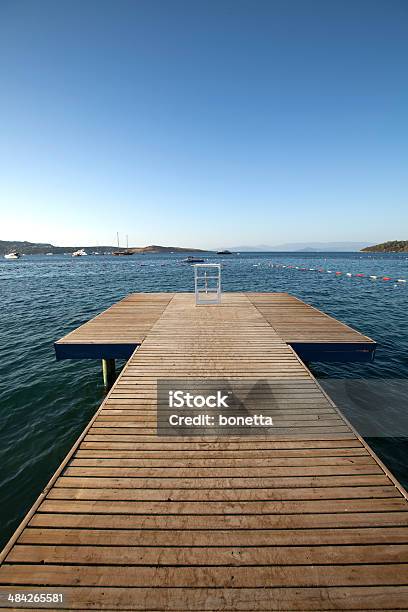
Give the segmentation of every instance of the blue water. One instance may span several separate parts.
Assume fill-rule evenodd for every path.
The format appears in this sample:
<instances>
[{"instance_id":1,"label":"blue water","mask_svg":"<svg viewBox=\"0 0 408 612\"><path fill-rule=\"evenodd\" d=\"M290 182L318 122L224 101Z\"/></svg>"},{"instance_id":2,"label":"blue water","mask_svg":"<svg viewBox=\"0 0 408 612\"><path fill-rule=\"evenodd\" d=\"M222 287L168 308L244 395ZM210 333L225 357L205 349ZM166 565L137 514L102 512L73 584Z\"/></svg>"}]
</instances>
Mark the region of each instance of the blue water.
<instances>
[{"instance_id":1,"label":"blue water","mask_svg":"<svg viewBox=\"0 0 408 612\"><path fill-rule=\"evenodd\" d=\"M55 362L53 342L131 292L146 291L192 291L193 273L191 266L184 264L180 255L136 255L131 257L93 256L74 258L67 256L27 256L17 261L0 260L1 303L0 330L0 502L1 544L9 537L62 460L103 399L100 364L92 361ZM408 325L407 312L408 284L331 274L309 270L303 271L271 266L279 264L408 279L408 254L251 253L231 256L208 255L208 261L223 262L222 280L224 291L287 291L341 320L376 340L379 345L375 362L371 364L309 364L317 379L338 378L408 379ZM406 486L408 482L408 438L379 437L370 441L385 463ZM400 411L408 408L402 401Z\"/></svg>"}]
</instances>

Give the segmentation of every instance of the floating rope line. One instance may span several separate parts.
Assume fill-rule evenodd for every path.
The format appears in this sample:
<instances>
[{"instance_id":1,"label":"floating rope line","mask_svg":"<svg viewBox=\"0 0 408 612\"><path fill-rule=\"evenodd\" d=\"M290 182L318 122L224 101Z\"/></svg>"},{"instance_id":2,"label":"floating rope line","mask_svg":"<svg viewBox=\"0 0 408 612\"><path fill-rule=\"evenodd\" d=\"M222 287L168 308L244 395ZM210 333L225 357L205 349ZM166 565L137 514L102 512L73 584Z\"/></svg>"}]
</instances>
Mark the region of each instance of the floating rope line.
<instances>
[{"instance_id":1,"label":"floating rope line","mask_svg":"<svg viewBox=\"0 0 408 612\"><path fill-rule=\"evenodd\" d=\"M305 272L309 271L314 272L332 274L334 273L337 276L345 276L351 278L361 278L373 280L392 281L402 284L406 283L407 279L395 278L388 276L372 275L368 275L361 273L355 273L339 271L335 271L327 269L321 268L309 268L298 266L289 265L274 263L269 265L270 267L286 269L291 269Z\"/></svg>"}]
</instances>

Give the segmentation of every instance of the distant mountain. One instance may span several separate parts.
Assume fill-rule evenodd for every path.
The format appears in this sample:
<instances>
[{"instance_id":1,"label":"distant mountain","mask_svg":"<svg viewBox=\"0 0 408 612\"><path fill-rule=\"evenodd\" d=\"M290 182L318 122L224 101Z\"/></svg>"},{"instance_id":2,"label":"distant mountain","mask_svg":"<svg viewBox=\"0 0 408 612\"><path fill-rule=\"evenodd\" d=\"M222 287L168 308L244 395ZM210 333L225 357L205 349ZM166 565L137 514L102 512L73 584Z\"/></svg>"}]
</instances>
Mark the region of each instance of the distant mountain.
<instances>
[{"instance_id":1,"label":"distant mountain","mask_svg":"<svg viewBox=\"0 0 408 612\"><path fill-rule=\"evenodd\" d=\"M389 241L375 245L366 247L360 250L364 252L382 252L386 253L389 252L393 253L398 252L408 252L408 241L398 241Z\"/></svg>"},{"instance_id":2,"label":"distant mountain","mask_svg":"<svg viewBox=\"0 0 408 612\"><path fill-rule=\"evenodd\" d=\"M308 243L288 243L271 246L267 245L243 246L228 247L231 251L246 252L299 252L326 252L330 251L339 252L352 252L359 251L368 246L368 242L312 242Z\"/></svg>"},{"instance_id":3,"label":"distant mountain","mask_svg":"<svg viewBox=\"0 0 408 612\"><path fill-rule=\"evenodd\" d=\"M13 251L17 251L22 254L30 255L51 253L56 254L71 253L83 247L88 253L97 252L101 253L117 251L119 247L113 246L83 246L61 247L55 246L49 243L34 243L26 241L0 241L0 256ZM192 252L208 252L200 249L192 248L173 247L154 245L143 247L132 247L128 249L119 249L123 251L129 250L132 253L143 253Z\"/></svg>"},{"instance_id":4,"label":"distant mountain","mask_svg":"<svg viewBox=\"0 0 408 612\"><path fill-rule=\"evenodd\" d=\"M223 246L218 248L217 250L229 250L233 252L268 252L274 250L274 247L266 245L256 245L252 246L245 245L241 246Z\"/></svg>"},{"instance_id":5,"label":"distant mountain","mask_svg":"<svg viewBox=\"0 0 408 612\"><path fill-rule=\"evenodd\" d=\"M129 251L133 253L161 253L182 252L180 253L194 252L207 253L212 251L195 248L178 247L164 246L154 245L150 245L145 247L134 247L127 249Z\"/></svg>"}]
</instances>

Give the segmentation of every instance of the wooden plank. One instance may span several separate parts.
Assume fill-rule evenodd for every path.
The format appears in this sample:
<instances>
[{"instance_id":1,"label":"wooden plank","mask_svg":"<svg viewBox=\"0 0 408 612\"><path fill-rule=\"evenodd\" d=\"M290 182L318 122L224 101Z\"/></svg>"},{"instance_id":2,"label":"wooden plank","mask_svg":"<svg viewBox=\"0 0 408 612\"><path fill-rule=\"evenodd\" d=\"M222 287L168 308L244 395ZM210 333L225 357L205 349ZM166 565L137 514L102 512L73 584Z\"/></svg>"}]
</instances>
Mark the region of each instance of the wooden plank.
<instances>
[{"instance_id":1,"label":"wooden plank","mask_svg":"<svg viewBox=\"0 0 408 612\"><path fill-rule=\"evenodd\" d=\"M119 514L164 515L168 513L180 515L192 515L196 514L204 516L235 514L239 516L246 514L266 515L277 514L314 514L360 512L375 512L398 511L406 510L405 500L398 498L390 498L388 499L350 499L344 500L338 499L334 502L330 500L316 500L286 501L282 502L274 501L251 501L233 502L227 501L206 503L196 502L183 502L168 500L166 502L142 501L135 502L118 500L114 503L102 501L72 500L58 500L46 499L39 508L38 512L65 513L105 514Z\"/></svg>"},{"instance_id":2,"label":"wooden plank","mask_svg":"<svg viewBox=\"0 0 408 612\"><path fill-rule=\"evenodd\" d=\"M219 468L228 467L262 467L277 466L275 467L296 466L335 465L376 465L375 461L368 455L354 457L327 457L329 458L315 457L285 458L264 458L258 457L254 459L246 458L230 458L232 459L220 458L216 459L210 458L201 458L190 459L186 458L178 459L173 457L165 459L159 458L136 459L132 458L121 458L117 459L111 458L100 458L96 459L78 458L73 459L70 466L93 467L156 467L173 468L181 467L215 467Z\"/></svg>"},{"instance_id":3,"label":"wooden plank","mask_svg":"<svg viewBox=\"0 0 408 612\"><path fill-rule=\"evenodd\" d=\"M216 610L224 610L241 612L249 611L294 610L302 612L321 610L364 610L369 611L400 610L407 609L408 586L357 586L352 588L348 585L341 587L296 587L230 588L184 588L174 589L170 588L116 587L64 587L63 593L69 609L84 610L146 610L146 601L152 610L168 610L176 612L212 612ZM55 588L41 587L41 593L50 593L57 592ZM32 592L32 587L19 587L18 592Z\"/></svg>"},{"instance_id":4,"label":"wooden plank","mask_svg":"<svg viewBox=\"0 0 408 612\"><path fill-rule=\"evenodd\" d=\"M408 545L408 526L406 527L377 527L343 528L326 530L306 529L293 529L289 531L276 529L218 530L215 538L213 529L203 530L161 530L101 529L27 528L19 538L19 544L68 545L129 546L148 546L161 547L174 546L183 547L246 546L254 547L261 546L293 546L380 544L403 544Z\"/></svg>"},{"instance_id":5,"label":"wooden plank","mask_svg":"<svg viewBox=\"0 0 408 612\"><path fill-rule=\"evenodd\" d=\"M84 477L76 476L60 476L53 486L74 487L102 488L161 489L192 489L233 489L248 488L255 489L327 487L362 486L372 486L389 485L389 481L383 473L372 475L361 474L351 475L341 475L337 474L327 476L307 476L263 477L259 476L249 477L212 477L201 477L197 479L175 477L157 478L129 477L93 477L88 474Z\"/></svg>"},{"instance_id":6,"label":"wooden plank","mask_svg":"<svg viewBox=\"0 0 408 612\"><path fill-rule=\"evenodd\" d=\"M170 589L119 587L65 587L63 593L69 609L84 610L146 610L146 601L151 606L150 610L168 610L176 612L210 612L216 610L224 610L241 612L249 611L294 610L302 612L321 610L364 610L369 611L400 610L407 609L408 586L384 586L354 587L350 594L350 586L340 587L304 587L236 588L190 588ZM56 588L42 587L41 593L56 593ZM32 587L19 587L18 592L32 592Z\"/></svg>"},{"instance_id":7,"label":"wooden plank","mask_svg":"<svg viewBox=\"0 0 408 612\"><path fill-rule=\"evenodd\" d=\"M86 488L80 485L64 488L63 483L59 486L57 485L49 492L48 499L57 500L87 500L162 501L218 502L233 501L266 501L277 500L282 501L303 499L302 500L330 499L345 500L367 498L371 499L380 498L398 498L398 493L393 486L373 487L366 486L358 487L330 487L287 489L289 488L262 488L252 489L238 488L222 489L188 488L174 489L170 488L154 489L137 488L137 483L132 487L120 487L121 483L116 483L116 487L109 488L99 479L100 486Z\"/></svg>"},{"instance_id":8,"label":"wooden plank","mask_svg":"<svg viewBox=\"0 0 408 612\"><path fill-rule=\"evenodd\" d=\"M324 514L309 514L241 515L227 514L207 516L197 515L187 515L179 516L171 514L160 515L86 514L42 513L37 512L30 520L30 527L52 527L100 529L110 529L114 527L120 529L143 529L184 530L211 529L215 531L228 529L233 530L262 529L281 529L290 531L294 529L334 529L346 527L373 527L381 529L385 527L408 527L408 513L405 509L401 511L381 512L356 512L336 513L336 502L333 502L333 512Z\"/></svg>"},{"instance_id":9,"label":"wooden plank","mask_svg":"<svg viewBox=\"0 0 408 612\"><path fill-rule=\"evenodd\" d=\"M105 565L136 566L208 566L278 566L343 565L408 563L408 544L370 544L346 545L342 544L309 546L279 546L273 545L237 547L225 546L221 547L208 542L205 546L192 545L185 547L179 545L167 546L135 546L87 545L43 545L17 544L10 554L8 560L9 564L29 563L34 564L70 564L74 557L78 565L87 566ZM12 571L18 574L19 566L14 566ZM121 567L125 574L127 568ZM404 576L408 578L407 568Z\"/></svg>"},{"instance_id":10,"label":"wooden plank","mask_svg":"<svg viewBox=\"0 0 408 612\"><path fill-rule=\"evenodd\" d=\"M212 468L208 467L196 468L135 468L121 467L117 468L87 467L70 467L65 470L65 476L133 477L144 478L184 478L197 479L205 477L211 478L249 478L303 476L318 476L366 474L381 474L382 470L376 463L370 465L357 466L349 465L339 467L335 466L306 466L270 468L265 467L247 468Z\"/></svg>"},{"instance_id":11,"label":"wooden plank","mask_svg":"<svg viewBox=\"0 0 408 612\"><path fill-rule=\"evenodd\" d=\"M197 567L176 567L172 566L160 567L139 566L135 572L134 567L99 566L95 565L84 566L31 564L29 568L26 564L18 565L11 564L0 568L0 577L11 584L25 584L54 585L99 586L102 582L106 587L129 586L144 588L149 587L178 589L179 588L238 588L297 587L362 586L397 585L406 586L408 581L407 566L390 563L388 564L318 565L282 566L272 564L267 567L260 565L249 567L244 565L228 567L222 565ZM71 558L80 550L74 547Z\"/></svg>"},{"instance_id":12,"label":"wooden plank","mask_svg":"<svg viewBox=\"0 0 408 612\"><path fill-rule=\"evenodd\" d=\"M221 489L244 489L248 488L255 489L327 487L362 486L372 486L389 485L389 481L385 475L381 473L373 475L360 474L352 475L340 475L336 473L329 476L291 476L279 477L275 475L271 477L263 477L259 476L249 477L209 477L202 476L198 479L174 477L159 478L129 477L93 477L88 474L84 477L78 476L73 477L67 476L61 476L55 483L55 487L61 486L66 487L109 488L154 489L208 489L212 490Z\"/></svg>"}]
</instances>

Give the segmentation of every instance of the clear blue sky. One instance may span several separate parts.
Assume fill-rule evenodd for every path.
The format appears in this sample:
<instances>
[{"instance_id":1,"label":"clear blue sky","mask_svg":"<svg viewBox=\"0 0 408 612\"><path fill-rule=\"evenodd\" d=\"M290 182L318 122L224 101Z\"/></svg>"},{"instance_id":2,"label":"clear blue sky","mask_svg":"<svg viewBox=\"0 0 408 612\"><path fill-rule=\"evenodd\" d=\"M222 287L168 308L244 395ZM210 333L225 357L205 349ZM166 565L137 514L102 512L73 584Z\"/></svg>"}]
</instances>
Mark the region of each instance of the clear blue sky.
<instances>
[{"instance_id":1,"label":"clear blue sky","mask_svg":"<svg viewBox=\"0 0 408 612\"><path fill-rule=\"evenodd\" d=\"M134 246L153 243L204 247L308 241L408 239L408 127L408 2L404 0L187 0L49 0L1 0L0 5L0 239L23 239L68 244L112 244L118 229Z\"/></svg>"}]
</instances>

